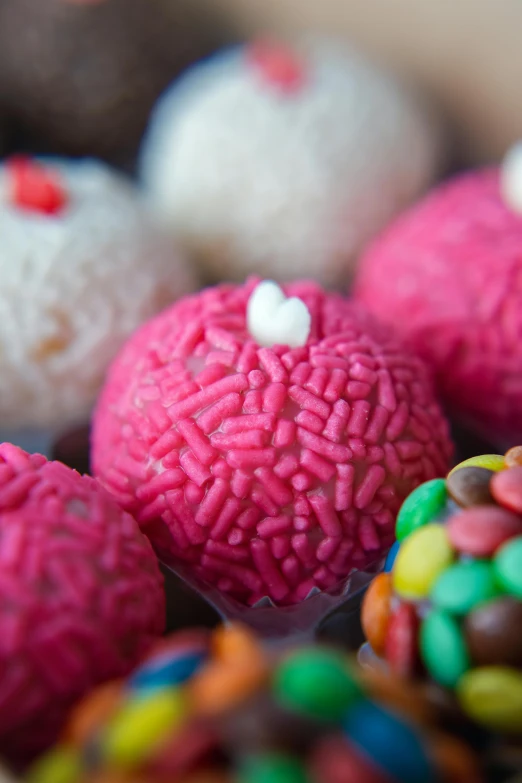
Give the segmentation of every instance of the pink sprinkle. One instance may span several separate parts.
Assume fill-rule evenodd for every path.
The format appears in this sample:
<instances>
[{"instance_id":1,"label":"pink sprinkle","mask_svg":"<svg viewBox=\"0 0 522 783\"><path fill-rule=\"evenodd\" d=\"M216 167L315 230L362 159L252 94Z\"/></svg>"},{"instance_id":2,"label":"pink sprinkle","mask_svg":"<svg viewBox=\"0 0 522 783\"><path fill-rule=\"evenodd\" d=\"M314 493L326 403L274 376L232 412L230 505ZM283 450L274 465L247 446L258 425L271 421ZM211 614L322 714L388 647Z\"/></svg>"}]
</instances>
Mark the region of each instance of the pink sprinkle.
<instances>
[{"instance_id":1,"label":"pink sprinkle","mask_svg":"<svg viewBox=\"0 0 522 783\"><path fill-rule=\"evenodd\" d=\"M124 454L120 454L115 458L114 466L117 470L143 482L148 480L150 474L149 470L145 464L139 463L131 458Z\"/></svg>"},{"instance_id":2,"label":"pink sprinkle","mask_svg":"<svg viewBox=\"0 0 522 783\"><path fill-rule=\"evenodd\" d=\"M290 383L300 386L304 386L304 385L311 373L312 369L308 361L303 361L305 362L301 362L295 367L290 376Z\"/></svg>"},{"instance_id":3,"label":"pink sprinkle","mask_svg":"<svg viewBox=\"0 0 522 783\"><path fill-rule=\"evenodd\" d=\"M312 590L317 587L314 580L311 578L304 581L298 585L294 592L294 597L296 602L304 601L309 595Z\"/></svg>"},{"instance_id":4,"label":"pink sprinkle","mask_svg":"<svg viewBox=\"0 0 522 783\"><path fill-rule=\"evenodd\" d=\"M257 414L261 413L263 405L263 398L261 390L251 390L244 396L243 407L243 412L247 414Z\"/></svg>"},{"instance_id":5,"label":"pink sprinkle","mask_svg":"<svg viewBox=\"0 0 522 783\"><path fill-rule=\"evenodd\" d=\"M252 467L261 467L265 466L272 467L276 461L276 453L273 447L268 448L245 450L233 450L229 451L226 457L228 464L233 468L238 468L242 469Z\"/></svg>"},{"instance_id":6,"label":"pink sprinkle","mask_svg":"<svg viewBox=\"0 0 522 783\"><path fill-rule=\"evenodd\" d=\"M152 520L160 518L167 508L167 504L164 495L157 495L153 501L142 507L140 511L136 515L136 520L142 525L144 525Z\"/></svg>"},{"instance_id":7,"label":"pink sprinkle","mask_svg":"<svg viewBox=\"0 0 522 783\"><path fill-rule=\"evenodd\" d=\"M266 381L265 375L259 369L255 369L248 373L248 381L251 389L257 389L262 387L265 385Z\"/></svg>"},{"instance_id":8,"label":"pink sprinkle","mask_svg":"<svg viewBox=\"0 0 522 783\"><path fill-rule=\"evenodd\" d=\"M266 387L263 397L263 410L275 414L279 413L283 408L285 404L287 395L287 388L281 383L273 383Z\"/></svg>"},{"instance_id":9,"label":"pink sprinkle","mask_svg":"<svg viewBox=\"0 0 522 783\"><path fill-rule=\"evenodd\" d=\"M293 370L299 362L302 362L306 360L308 356L308 350L306 346L301 347L293 349L285 352L282 356L281 359L286 369L289 371Z\"/></svg>"},{"instance_id":10,"label":"pink sprinkle","mask_svg":"<svg viewBox=\"0 0 522 783\"><path fill-rule=\"evenodd\" d=\"M431 435L430 431L426 428L414 417L410 417L409 423L409 427L412 434L416 439L423 443L428 443L431 439Z\"/></svg>"},{"instance_id":11,"label":"pink sprinkle","mask_svg":"<svg viewBox=\"0 0 522 783\"><path fill-rule=\"evenodd\" d=\"M333 443L320 436L314 434L302 428L298 427L297 434L297 440L301 445L326 458L334 462L346 462L351 458L352 454L351 450L346 446Z\"/></svg>"},{"instance_id":12,"label":"pink sprinkle","mask_svg":"<svg viewBox=\"0 0 522 783\"><path fill-rule=\"evenodd\" d=\"M191 481L187 481L184 487L184 494L186 502L194 505L198 505L202 500L205 495L205 491L204 488Z\"/></svg>"},{"instance_id":13,"label":"pink sprinkle","mask_svg":"<svg viewBox=\"0 0 522 783\"><path fill-rule=\"evenodd\" d=\"M230 492L230 486L225 480L217 478L214 483L209 489L196 514L195 519L198 524L204 527L211 526L215 521L224 503Z\"/></svg>"},{"instance_id":14,"label":"pink sprinkle","mask_svg":"<svg viewBox=\"0 0 522 783\"><path fill-rule=\"evenodd\" d=\"M389 412L383 407L377 404L374 409L369 423L364 434L364 439L366 443L375 444L379 441L383 433L389 418Z\"/></svg>"},{"instance_id":15,"label":"pink sprinkle","mask_svg":"<svg viewBox=\"0 0 522 783\"><path fill-rule=\"evenodd\" d=\"M397 402L391 377L388 371L384 369L380 369L377 373L378 377L378 402L385 408L392 413L394 412L397 407Z\"/></svg>"},{"instance_id":16,"label":"pink sprinkle","mask_svg":"<svg viewBox=\"0 0 522 783\"><path fill-rule=\"evenodd\" d=\"M324 425L324 421L314 414L307 410L302 410L296 417L295 421L297 425L317 434L322 432Z\"/></svg>"},{"instance_id":17,"label":"pink sprinkle","mask_svg":"<svg viewBox=\"0 0 522 783\"><path fill-rule=\"evenodd\" d=\"M299 561L294 554L289 554L283 561L281 565L281 569L288 583L293 586L297 584L300 578L300 568Z\"/></svg>"},{"instance_id":18,"label":"pink sprinkle","mask_svg":"<svg viewBox=\"0 0 522 783\"><path fill-rule=\"evenodd\" d=\"M301 407L312 412L326 420L330 413L330 405L313 394L298 386L291 386L288 390L288 396Z\"/></svg>"},{"instance_id":19,"label":"pink sprinkle","mask_svg":"<svg viewBox=\"0 0 522 783\"><path fill-rule=\"evenodd\" d=\"M201 486L212 477L211 471L199 461L193 453L187 449L180 454L180 463L187 476L197 485Z\"/></svg>"},{"instance_id":20,"label":"pink sprinkle","mask_svg":"<svg viewBox=\"0 0 522 783\"><path fill-rule=\"evenodd\" d=\"M309 516L294 516L294 529L299 532L305 532L309 531L315 527L315 522L313 517Z\"/></svg>"},{"instance_id":21,"label":"pink sprinkle","mask_svg":"<svg viewBox=\"0 0 522 783\"><path fill-rule=\"evenodd\" d=\"M225 419L222 424L222 430L226 433L237 433L252 429L262 430L268 432L273 432L275 424L275 418L273 414L265 413L252 414L234 417Z\"/></svg>"},{"instance_id":22,"label":"pink sprinkle","mask_svg":"<svg viewBox=\"0 0 522 783\"><path fill-rule=\"evenodd\" d=\"M222 560L239 563L243 562L248 562L249 558L249 549L246 547L236 547L210 539L205 543L205 552Z\"/></svg>"},{"instance_id":23,"label":"pink sprinkle","mask_svg":"<svg viewBox=\"0 0 522 783\"><path fill-rule=\"evenodd\" d=\"M291 502L293 498L293 494L282 480L275 475L273 471L266 467L255 469L255 475L262 484L271 498L280 505L283 506Z\"/></svg>"},{"instance_id":24,"label":"pink sprinkle","mask_svg":"<svg viewBox=\"0 0 522 783\"><path fill-rule=\"evenodd\" d=\"M337 550L342 539L338 537L326 537L322 541L317 548L316 555L318 561L323 562L327 562L334 555Z\"/></svg>"},{"instance_id":25,"label":"pink sprinkle","mask_svg":"<svg viewBox=\"0 0 522 783\"><path fill-rule=\"evenodd\" d=\"M199 525L196 524L192 512L186 504L182 490L168 491L165 496L171 512L181 525L191 544L198 545L203 543L206 539L206 535Z\"/></svg>"},{"instance_id":26,"label":"pink sprinkle","mask_svg":"<svg viewBox=\"0 0 522 783\"><path fill-rule=\"evenodd\" d=\"M235 497L231 497L226 500L216 522L212 528L209 536L214 540L220 540L225 538L228 532L239 515L241 511L242 505L241 501Z\"/></svg>"},{"instance_id":27,"label":"pink sprinkle","mask_svg":"<svg viewBox=\"0 0 522 783\"><path fill-rule=\"evenodd\" d=\"M198 425L203 432L208 434L216 430L221 421L237 413L241 410L242 401L240 395L236 393L232 393L225 396L197 417L197 421Z\"/></svg>"},{"instance_id":28,"label":"pink sprinkle","mask_svg":"<svg viewBox=\"0 0 522 783\"><path fill-rule=\"evenodd\" d=\"M165 469L170 469L175 468L180 466L180 460L179 455L177 451L173 451L165 456L161 462L162 467Z\"/></svg>"},{"instance_id":29,"label":"pink sprinkle","mask_svg":"<svg viewBox=\"0 0 522 783\"><path fill-rule=\"evenodd\" d=\"M227 368L234 367L237 359L237 352L225 351L212 351L206 355L205 360L206 364L213 368L217 365L221 365ZM201 386L207 385L207 384L199 382ZM217 378L213 378L212 380L217 380Z\"/></svg>"},{"instance_id":30,"label":"pink sprinkle","mask_svg":"<svg viewBox=\"0 0 522 783\"><path fill-rule=\"evenodd\" d=\"M160 401L155 401L148 404L147 409L147 414L159 432L163 433L171 429L172 423L163 405Z\"/></svg>"},{"instance_id":31,"label":"pink sprinkle","mask_svg":"<svg viewBox=\"0 0 522 783\"><path fill-rule=\"evenodd\" d=\"M411 460L421 457L424 452L423 444L416 441L396 441L394 446L401 458L405 460Z\"/></svg>"},{"instance_id":32,"label":"pink sprinkle","mask_svg":"<svg viewBox=\"0 0 522 783\"><path fill-rule=\"evenodd\" d=\"M237 520L237 526L243 530L250 530L255 528L262 515L260 509L253 507L251 507L244 510L239 516Z\"/></svg>"},{"instance_id":33,"label":"pink sprinkle","mask_svg":"<svg viewBox=\"0 0 522 783\"><path fill-rule=\"evenodd\" d=\"M323 590L327 590L335 586L339 582L339 578L334 574L325 567L327 566L322 566L316 570L313 575L314 580Z\"/></svg>"},{"instance_id":34,"label":"pink sprinkle","mask_svg":"<svg viewBox=\"0 0 522 783\"><path fill-rule=\"evenodd\" d=\"M262 510L266 515L276 517L280 509L272 500L261 486L257 486L252 490L251 497L252 502Z\"/></svg>"},{"instance_id":35,"label":"pink sprinkle","mask_svg":"<svg viewBox=\"0 0 522 783\"><path fill-rule=\"evenodd\" d=\"M352 379L358 381L363 382L372 386L377 382L377 374L372 370L367 367L357 360L350 368L349 374Z\"/></svg>"},{"instance_id":36,"label":"pink sprinkle","mask_svg":"<svg viewBox=\"0 0 522 783\"><path fill-rule=\"evenodd\" d=\"M197 322L189 322L187 325L183 326L182 330L178 336L175 347L174 356L186 358L191 355L195 347L203 335L203 326Z\"/></svg>"},{"instance_id":37,"label":"pink sprinkle","mask_svg":"<svg viewBox=\"0 0 522 783\"><path fill-rule=\"evenodd\" d=\"M140 460L144 460L148 459L148 450L147 446L144 442L140 440L135 439L128 442L128 450L130 455L133 459Z\"/></svg>"},{"instance_id":38,"label":"pink sprinkle","mask_svg":"<svg viewBox=\"0 0 522 783\"><path fill-rule=\"evenodd\" d=\"M332 371L331 376L323 395L325 401L332 403L340 399L346 385L348 377L347 373L343 369L334 368Z\"/></svg>"},{"instance_id":39,"label":"pink sprinkle","mask_svg":"<svg viewBox=\"0 0 522 783\"><path fill-rule=\"evenodd\" d=\"M217 477L228 480L232 479L233 472L229 465L225 461L224 459L217 459L211 467L211 471L214 476Z\"/></svg>"},{"instance_id":40,"label":"pink sprinkle","mask_svg":"<svg viewBox=\"0 0 522 783\"><path fill-rule=\"evenodd\" d=\"M303 468L305 468L319 478L322 482L327 482L332 479L335 474L336 470L335 466L330 462L320 457L309 449L303 449L301 453L300 461Z\"/></svg>"},{"instance_id":41,"label":"pink sprinkle","mask_svg":"<svg viewBox=\"0 0 522 783\"><path fill-rule=\"evenodd\" d=\"M312 514L312 509L305 495L300 495L295 499L294 504L294 510L296 515L301 516L307 516Z\"/></svg>"},{"instance_id":42,"label":"pink sprinkle","mask_svg":"<svg viewBox=\"0 0 522 783\"><path fill-rule=\"evenodd\" d=\"M290 554L291 548L290 539L288 535L280 535L275 537L270 541L270 545L273 556L278 560L282 560Z\"/></svg>"},{"instance_id":43,"label":"pink sprinkle","mask_svg":"<svg viewBox=\"0 0 522 783\"><path fill-rule=\"evenodd\" d=\"M371 464L383 461L384 457L384 451L382 447L378 446L371 446L367 448L367 461Z\"/></svg>"},{"instance_id":44,"label":"pink sprinkle","mask_svg":"<svg viewBox=\"0 0 522 783\"><path fill-rule=\"evenodd\" d=\"M364 383L357 381L349 381L346 389L346 393L350 400L355 400L366 399L369 395L371 391L371 388L369 384Z\"/></svg>"},{"instance_id":45,"label":"pink sprinkle","mask_svg":"<svg viewBox=\"0 0 522 783\"><path fill-rule=\"evenodd\" d=\"M292 520L290 517L282 515L277 517L270 518L266 518L257 525L257 533L262 538L270 538L289 531L292 527Z\"/></svg>"},{"instance_id":46,"label":"pink sprinkle","mask_svg":"<svg viewBox=\"0 0 522 783\"><path fill-rule=\"evenodd\" d=\"M351 556L351 554L354 548L353 540L344 538L340 543L337 552L329 564L330 570L338 576L345 576L347 572L347 565Z\"/></svg>"},{"instance_id":47,"label":"pink sprinkle","mask_svg":"<svg viewBox=\"0 0 522 783\"><path fill-rule=\"evenodd\" d=\"M383 509L373 515L373 519L374 523L381 527L392 527L394 523L393 515L389 509Z\"/></svg>"},{"instance_id":48,"label":"pink sprinkle","mask_svg":"<svg viewBox=\"0 0 522 783\"><path fill-rule=\"evenodd\" d=\"M360 438L352 438L348 440L348 444L355 458L360 461L366 460L367 454L366 447L363 440Z\"/></svg>"},{"instance_id":49,"label":"pink sprinkle","mask_svg":"<svg viewBox=\"0 0 522 783\"><path fill-rule=\"evenodd\" d=\"M204 465L210 465L217 455L216 451L209 443L193 419L187 419L178 421L177 428L199 461Z\"/></svg>"},{"instance_id":50,"label":"pink sprinkle","mask_svg":"<svg viewBox=\"0 0 522 783\"><path fill-rule=\"evenodd\" d=\"M308 499L317 517L319 523L326 536L335 537L342 537L342 527L334 508L328 498L322 495L311 495Z\"/></svg>"},{"instance_id":51,"label":"pink sprinkle","mask_svg":"<svg viewBox=\"0 0 522 783\"><path fill-rule=\"evenodd\" d=\"M304 492L310 489L312 485L312 481L310 477L307 473L302 472L298 472L291 478L291 482L292 486L296 491L300 492Z\"/></svg>"},{"instance_id":52,"label":"pink sprinkle","mask_svg":"<svg viewBox=\"0 0 522 783\"><path fill-rule=\"evenodd\" d=\"M420 460L404 465L403 468L403 478L408 479L418 476L422 473L422 463Z\"/></svg>"},{"instance_id":53,"label":"pink sprinkle","mask_svg":"<svg viewBox=\"0 0 522 783\"><path fill-rule=\"evenodd\" d=\"M323 397L324 392L329 378L329 374L327 369L323 367L313 370L308 380L304 385L307 390L319 397Z\"/></svg>"},{"instance_id":54,"label":"pink sprinkle","mask_svg":"<svg viewBox=\"0 0 522 783\"><path fill-rule=\"evenodd\" d=\"M194 380L201 389L219 380L227 375L227 369L224 364L212 363L194 377ZM208 366L209 362L209 356L207 356L205 360Z\"/></svg>"},{"instance_id":55,"label":"pink sprinkle","mask_svg":"<svg viewBox=\"0 0 522 783\"><path fill-rule=\"evenodd\" d=\"M347 510L351 506L353 494L353 484L355 471L354 466L350 464L336 466L337 478L335 483L334 498L334 510L341 511Z\"/></svg>"},{"instance_id":56,"label":"pink sprinkle","mask_svg":"<svg viewBox=\"0 0 522 783\"><path fill-rule=\"evenodd\" d=\"M251 542L251 550L253 559L259 573L268 590L269 595L275 600L280 601L288 594L289 589L278 567L277 562L274 558L267 543L260 539L256 539Z\"/></svg>"},{"instance_id":57,"label":"pink sprinkle","mask_svg":"<svg viewBox=\"0 0 522 783\"><path fill-rule=\"evenodd\" d=\"M261 448L266 445L267 438L267 434L259 430L252 429L232 434L218 433L213 434L210 438L210 443L216 448L222 451L230 449L240 449Z\"/></svg>"},{"instance_id":58,"label":"pink sprinkle","mask_svg":"<svg viewBox=\"0 0 522 783\"><path fill-rule=\"evenodd\" d=\"M282 383L288 381L288 375L286 370L280 360L273 351L268 348L261 348L258 352L258 357L261 365L273 383Z\"/></svg>"},{"instance_id":59,"label":"pink sprinkle","mask_svg":"<svg viewBox=\"0 0 522 783\"><path fill-rule=\"evenodd\" d=\"M332 413L327 422L322 434L329 440L336 443L340 442L346 432L346 421L336 413Z\"/></svg>"},{"instance_id":60,"label":"pink sprinkle","mask_svg":"<svg viewBox=\"0 0 522 783\"><path fill-rule=\"evenodd\" d=\"M276 448L286 448L290 446L294 443L296 435L296 426L294 422L286 419L279 419L276 426L273 443Z\"/></svg>"},{"instance_id":61,"label":"pink sprinkle","mask_svg":"<svg viewBox=\"0 0 522 783\"><path fill-rule=\"evenodd\" d=\"M401 401L392 416L386 430L386 438L391 441L396 440L403 432L408 422L409 416L409 411L407 403L405 401Z\"/></svg>"},{"instance_id":62,"label":"pink sprinkle","mask_svg":"<svg viewBox=\"0 0 522 783\"><path fill-rule=\"evenodd\" d=\"M148 482L137 488L136 495L140 501L147 503L151 501L158 495L180 486L186 479L185 475L182 470L177 468L173 470L168 470L157 475ZM21 479L29 477L38 481L38 474L24 474L12 480L8 487L3 489L2 498L2 506L6 503L5 497L8 489L10 493L9 505L13 505L20 501L19 493L15 494L19 487L25 495L29 488L28 486L21 486Z\"/></svg>"},{"instance_id":63,"label":"pink sprinkle","mask_svg":"<svg viewBox=\"0 0 522 783\"><path fill-rule=\"evenodd\" d=\"M397 478L401 477L402 470L401 465L399 458L395 449L391 443L385 443L383 447L385 456L385 464L386 468L391 474L393 476Z\"/></svg>"},{"instance_id":64,"label":"pink sprinkle","mask_svg":"<svg viewBox=\"0 0 522 783\"><path fill-rule=\"evenodd\" d=\"M340 357L331 355L313 353L310 359L311 367L319 368L342 369L346 368L346 360Z\"/></svg>"},{"instance_id":65,"label":"pink sprinkle","mask_svg":"<svg viewBox=\"0 0 522 783\"><path fill-rule=\"evenodd\" d=\"M248 382L245 374L235 374L224 378L191 395L186 399L172 405L168 408L169 415L174 422L192 415L203 408L213 404L229 393L245 391L248 387Z\"/></svg>"},{"instance_id":66,"label":"pink sprinkle","mask_svg":"<svg viewBox=\"0 0 522 783\"><path fill-rule=\"evenodd\" d=\"M245 499L249 495L253 479L252 475L241 470L236 470L232 476L231 487L233 494L240 499Z\"/></svg>"},{"instance_id":67,"label":"pink sprinkle","mask_svg":"<svg viewBox=\"0 0 522 783\"><path fill-rule=\"evenodd\" d=\"M353 403L352 412L348 424L348 434L353 437L363 437L368 424L371 407L369 402L363 400L359 400Z\"/></svg>"},{"instance_id":68,"label":"pink sprinkle","mask_svg":"<svg viewBox=\"0 0 522 783\"><path fill-rule=\"evenodd\" d=\"M249 62L270 86L279 88L283 93L292 94L301 90L305 82L305 68L299 57L284 45L267 41L260 41L252 43L247 49L247 57Z\"/></svg>"},{"instance_id":69,"label":"pink sprinkle","mask_svg":"<svg viewBox=\"0 0 522 783\"><path fill-rule=\"evenodd\" d=\"M209 345L224 351L234 352L238 350L239 344L237 340L231 332L216 326L208 326L205 330L205 337Z\"/></svg>"},{"instance_id":70,"label":"pink sprinkle","mask_svg":"<svg viewBox=\"0 0 522 783\"><path fill-rule=\"evenodd\" d=\"M252 373L258 367L257 352L257 345L252 341L247 341L242 348L237 364L237 368L238 372L248 374ZM263 381L264 383L264 376Z\"/></svg>"},{"instance_id":71,"label":"pink sprinkle","mask_svg":"<svg viewBox=\"0 0 522 783\"><path fill-rule=\"evenodd\" d=\"M384 481L386 476L386 472L382 466L378 465L373 465L368 468L363 479L359 485L355 493L354 502L355 507L359 509L364 509L370 504L373 499L375 494Z\"/></svg>"},{"instance_id":72,"label":"pink sprinkle","mask_svg":"<svg viewBox=\"0 0 522 783\"><path fill-rule=\"evenodd\" d=\"M230 545L235 547L245 543L248 543L249 539L248 535L242 530L236 527L229 531L227 536L227 540Z\"/></svg>"},{"instance_id":73,"label":"pink sprinkle","mask_svg":"<svg viewBox=\"0 0 522 783\"><path fill-rule=\"evenodd\" d=\"M370 516L362 516L359 525L359 540L361 545L366 552L380 549L381 545L380 539Z\"/></svg>"},{"instance_id":74,"label":"pink sprinkle","mask_svg":"<svg viewBox=\"0 0 522 783\"><path fill-rule=\"evenodd\" d=\"M274 469L274 473L281 479L287 479L294 475L298 470L299 466L299 462L296 456L292 454L284 453L280 458Z\"/></svg>"}]
</instances>

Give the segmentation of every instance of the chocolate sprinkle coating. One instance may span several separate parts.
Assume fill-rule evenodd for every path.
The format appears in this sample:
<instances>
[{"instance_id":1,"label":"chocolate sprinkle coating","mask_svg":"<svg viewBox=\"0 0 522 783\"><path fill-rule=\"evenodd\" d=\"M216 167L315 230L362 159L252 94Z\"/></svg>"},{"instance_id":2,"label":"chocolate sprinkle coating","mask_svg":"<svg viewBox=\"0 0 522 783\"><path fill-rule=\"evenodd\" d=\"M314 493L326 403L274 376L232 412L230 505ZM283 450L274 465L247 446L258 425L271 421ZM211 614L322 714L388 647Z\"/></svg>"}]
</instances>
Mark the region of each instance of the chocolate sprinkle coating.
<instances>
[{"instance_id":1,"label":"chocolate sprinkle coating","mask_svg":"<svg viewBox=\"0 0 522 783\"><path fill-rule=\"evenodd\" d=\"M66 0L0 0L0 95L3 106L31 151L79 155L96 155L124 165L132 161L149 117L150 111L158 95L183 68L212 49L217 28L210 23L195 25L187 3L164 0L105 0L92 4L73 3Z\"/></svg>"}]
</instances>

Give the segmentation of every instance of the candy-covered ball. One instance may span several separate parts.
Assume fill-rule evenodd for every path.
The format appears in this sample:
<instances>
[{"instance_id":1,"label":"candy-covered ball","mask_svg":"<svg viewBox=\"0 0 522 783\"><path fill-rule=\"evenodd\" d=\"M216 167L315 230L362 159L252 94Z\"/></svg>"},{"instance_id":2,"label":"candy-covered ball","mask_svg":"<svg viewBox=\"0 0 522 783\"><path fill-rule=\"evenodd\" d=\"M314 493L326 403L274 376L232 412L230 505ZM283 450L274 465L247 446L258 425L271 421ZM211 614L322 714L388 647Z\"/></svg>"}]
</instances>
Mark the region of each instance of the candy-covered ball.
<instances>
[{"instance_id":1,"label":"candy-covered ball","mask_svg":"<svg viewBox=\"0 0 522 783\"><path fill-rule=\"evenodd\" d=\"M30 455L9 444L0 444L0 754L24 760L54 738L73 702L104 679L126 674L162 631L164 622L164 598L161 576L151 546L136 524L92 478L82 476L58 462L48 462L41 455Z\"/></svg>"},{"instance_id":2,"label":"candy-covered ball","mask_svg":"<svg viewBox=\"0 0 522 783\"><path fill-rule=\"evenodd\" d=\"M482 780L478 760L470 746L436 728L437 717L417 690L407 685L398 686L391 678L367 676L341 650L313 644L267 655L257 640L239 626L217 629L208 639L190 632L174 635L160 645L126 683L110 683L88 696L73 713L61 743L32 767L26 783L94 783L100 781L141 781L149 783L204 781L210 783L375 783L453 783Z\"/></svg>"},{"instance_id":3,"label":"candy-covered ball","mask_svg":"<svg viewBox=\"0 0 522 783\"><path fill-rule=\"evenodd\" d=\"M318 590L337 589L353 569L363 569L378 560L392 542L395 515L404 496L421 481L444 473L451 450L446 423L434 398L425 366L398 344L360 309L339 295L326 293L314 283L294 283L281 290L275 283L251 281L241 286L223 285L186 298L143 327L130 340L113 365L95 413L93 435L93 468L104 484L137 519L164 559L242 603L251 606L267 596L277 605L296 604Z\"/></svg>"},{"instance_id":4,"label":"candy-covered ball","mask_svg":"<svg viewBox=\"0 0 522 783\"><path fill-rule=\"evenodd\" d=\"M363 627L374 653L385 658L392 671L404 677L423 674L454 693L463 711L472 719L496 731L519 734L522 730L522 472L521 448L515 448L504 455L483 455L459 464L445 480L436 479L418 487L407 499L399 512L396 531L399 542L389 569L374 580L365 596L362 612Z\"/></svg>"},{"instance_id":5,"label":"candy-covered ball","mask_svg":"<svg viewBox=\"0 0 522 783\"><path fill-rule=\"evenodd\" d=\"M131 163L135 155L151 109L159 94L178 73L191 62L209 51L212 26L196 25L188 6L164 0L3 0L0 4L0 92L3 107L17 130L35 151L103 157L119 163Z\"/></svg>"},{"instance_id":6,"label":"candy-covered ball","mask_svg":"<svg viewBox=\"0 0 522 783\"><path fill-rule=\"evenodd\" d=\"M128 335L142 322L191 288L192 278L173 249L157 229L136 192L128 182L102 164L93 161L71 162L51 160L46 163L15 157L0 167L0 228L2 260L0 264L0 423L2 430L20 428L57 428L86 420L108 365Z\"/></svg>"},{"instance_id":7,"label":"candy-covered ball","mask_svg":"<svg viewBox=\"0 0 522 783\"><path fill-rule=\"evenodd\" d=\"M435 369L439 388L447 405L461 421L468 423L491 441L505 448L522 438L522 382L519 370L522 357L519 336L522 326L522 221L515 188L512 157L508 157L502 169L489 169L461 175L440 187L391 226L362 258L355 295L382 319L392 324Z\"/></svg>"},{"instance_id":8,"label":"candy-covered ball","mask_svg":"<svg viewBox=\"0 0 522 783\"><path fill-rule=\"evenodd\" d=\"M329 284L345 280L362 246L395 214L428 186L439 166L441 146L438 121L408 90L353 52L327 43L310 40L287 45L262 40L227 52L193 68L160 99L145 139L142 162L143 181L160 215L215 280L224 276L242 280L249 271L288 280L305 275Z\"/></svg>"}]
</instances>

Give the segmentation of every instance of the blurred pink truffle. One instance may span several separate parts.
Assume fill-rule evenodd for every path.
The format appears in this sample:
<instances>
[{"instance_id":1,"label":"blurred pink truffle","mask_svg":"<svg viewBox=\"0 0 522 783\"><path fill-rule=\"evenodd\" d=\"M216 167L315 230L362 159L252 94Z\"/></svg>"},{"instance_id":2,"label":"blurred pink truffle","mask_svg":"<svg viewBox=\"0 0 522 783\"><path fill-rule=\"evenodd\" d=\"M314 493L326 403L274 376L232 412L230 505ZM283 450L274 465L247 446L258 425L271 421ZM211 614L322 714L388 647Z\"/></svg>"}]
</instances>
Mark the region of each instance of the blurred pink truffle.
<instances>
[{"instance_id":1,"label":"blurred pink truffle","mask_svg":"<svg viewBox=\"0 0 522 783\"><path fill-rule=\"evenodd\" d=\"M109 678L126 675L162 631L164 622L164 598L161 575L153 551L130 515L126 514L94 479L80 475L58 462L49 462L40 455L30 455L9 443L0 444L0 753L11 760L25 762L55 739L72 704L92 687Z\"/></svg>"},{"instance_id":2,"label":"blurred pink truffle","mask_svg":"<svg viewBox=\"0 0 522 783\"><path fill-rule=\"evenodd\" d=\"M522 221L517 204L517 161L511 154L500 171L493 168L461 175L440 187L394 223L373 245L362 259L355 292L356 298L390 325L434 368L442 399L454 415L501 448L520 442L522 435Z\"/></svg>"},{"instance_id":3,"label":"blurred pink truffle","mask_svg":"<svg viewBox=\"0 0 522 783\"><path fill-rule=\"evenodd\" d=\"M451 451L446 422L434 397L424 364L396 343L363 310L337 294L327 294L316 283L296 282L281 289L274 283L251 280L242 285L222 285L185 298L137 331L114 362L94 416L93 465L95 473L125 508L133 513L163 559L243 605L252 606L267 596L274 605L294 605L320 590L338 591L353 569L363 569L376 561L392 543L395 516L403 498L420 482L445 473ZM286 345L277 344L277 332L287 335ZM288 331L288 322L300 328Z\"/></svg>"}]
</instances>

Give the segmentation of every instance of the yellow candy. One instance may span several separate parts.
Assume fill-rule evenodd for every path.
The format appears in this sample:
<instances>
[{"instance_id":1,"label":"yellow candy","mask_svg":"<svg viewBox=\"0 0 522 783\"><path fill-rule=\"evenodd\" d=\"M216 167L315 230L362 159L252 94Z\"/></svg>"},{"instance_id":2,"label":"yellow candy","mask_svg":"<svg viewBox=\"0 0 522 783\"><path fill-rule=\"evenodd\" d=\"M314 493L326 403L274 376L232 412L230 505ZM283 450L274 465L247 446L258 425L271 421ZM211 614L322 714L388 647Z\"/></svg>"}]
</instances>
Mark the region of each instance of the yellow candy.
<instances>
[{"instance_id":1,"label":"yellow candy","mask_svg":"<svg viewBox=\"0 0 522 783\"><path fill-rule=\"evenodd\" d=\"M428 524L412 533L402 544L398 552L393 569L393 583L395 591L403 598L417 600L428 596L433 585L437 578L451 563L454 557L454 553L449 542L445 528L439 524Z\"/></svg>"},{"instance_id":2,"label":"yellow candy","mask_svg":"<svg viewBox=\"0 0 522 783\"><path fill-rule=\"evenodd\" d=\"M27 783L77 783L81 775L81 758L79 752L74 749L62 746L58 746L38 760L30 770L26 778Z\"/></svg>"},{"instance_id":3,"label":"yellow candy","mask_svg":"<svg viewBox=\"0 0 522 783\"><path fill-rule=\"evenodd\" d=\"M485 454L472 457L462 462L453 468L448 475L448 477L458 470L465 467L481 467L496 472L506 469L506 467L504 455L490 454Z\"/></svg>"},{"instance_id":4,"label":"yellow candy","mask_svg":"<svg viewBox=\"0 0 522 783\"><path fill-rule=\"evenodd\" d=\"M463 710L476 721L494 730L514 732L522 732L522 673L515 669L499 666L491 666L472 669L462 676L457 687L457 693Z\"/></svg>"},{"instance_id":5,"label":"yellow candy","mask_svg":"<svg viewBox=\"0 0 522 783\"><path fill-rule=\"evenodd\" d=\"M127 768L131 768L141 762L172 732L180 725L186 713L185 699L177 689L170 689L135 701L131 701L120 710L107 727L103 742L103 754L108 763Z\"/></svg>"}]
</instances>

